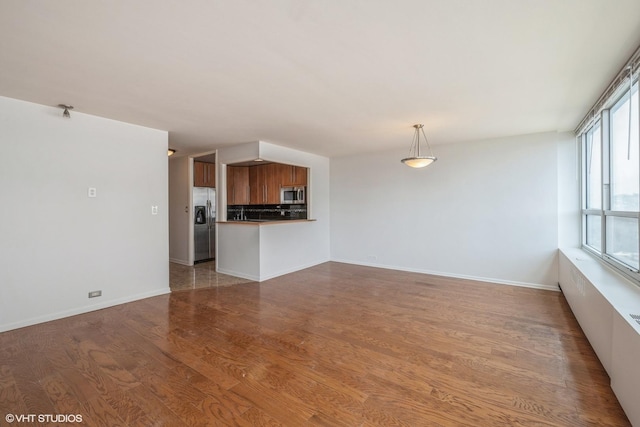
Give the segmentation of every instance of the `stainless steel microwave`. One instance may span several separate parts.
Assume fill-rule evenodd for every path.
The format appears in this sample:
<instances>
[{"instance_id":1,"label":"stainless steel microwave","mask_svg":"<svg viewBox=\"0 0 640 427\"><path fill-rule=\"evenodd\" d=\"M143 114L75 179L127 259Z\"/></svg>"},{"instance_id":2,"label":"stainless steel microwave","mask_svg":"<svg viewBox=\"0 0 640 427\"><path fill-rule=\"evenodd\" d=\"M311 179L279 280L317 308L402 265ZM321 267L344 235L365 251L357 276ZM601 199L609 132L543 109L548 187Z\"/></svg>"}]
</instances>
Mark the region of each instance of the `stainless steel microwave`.
<instances>
[{"instance_id":1,"label":"stainless steel microwave","mask_svg":"<svg viewBox=\"0 0 640 427\"><path fill-rule=\"evenodd\" d=\"M282 187L281 191L280 204L306 204L306 197L306 188L302 186L303 187Z\"/></svg>"}]
</instances>

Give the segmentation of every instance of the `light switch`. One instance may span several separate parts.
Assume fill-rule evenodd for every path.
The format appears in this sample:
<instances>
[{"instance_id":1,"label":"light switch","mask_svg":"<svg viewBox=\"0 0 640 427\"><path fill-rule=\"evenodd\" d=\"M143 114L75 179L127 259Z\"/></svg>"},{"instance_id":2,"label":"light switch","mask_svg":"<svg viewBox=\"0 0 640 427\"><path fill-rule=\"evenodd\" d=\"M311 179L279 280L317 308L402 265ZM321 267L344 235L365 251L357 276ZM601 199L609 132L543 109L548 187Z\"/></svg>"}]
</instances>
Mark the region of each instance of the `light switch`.
<instances>
[{"instance_id":1,"label":"light switch","mask_svg":"<svg viewBox=\"0 0 640 427\"><path fill-rule=\"evenodd\" d=\"M88 197L93 198L97 197L97 189L92 187L89 187L88 190Z\"/></svg>"},{"instance_id":2,"label":"light switch","mask_svg":"<svg viewBox=\"0 0 640 427\"><path fill-rule=\"evenodd\" d=\"M151 209L151 214L153 215L157 215L158 213L158 206L152 206Z\"/></svg>"}]
</instances>

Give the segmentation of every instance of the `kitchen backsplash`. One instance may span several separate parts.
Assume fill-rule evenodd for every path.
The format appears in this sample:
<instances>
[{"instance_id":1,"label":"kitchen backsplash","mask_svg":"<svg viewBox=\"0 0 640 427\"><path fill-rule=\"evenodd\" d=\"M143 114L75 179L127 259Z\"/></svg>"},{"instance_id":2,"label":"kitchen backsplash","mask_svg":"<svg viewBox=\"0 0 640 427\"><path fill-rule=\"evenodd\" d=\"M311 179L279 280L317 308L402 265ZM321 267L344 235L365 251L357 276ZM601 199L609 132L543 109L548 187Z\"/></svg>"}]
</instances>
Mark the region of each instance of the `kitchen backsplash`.
<instances>
[{"instance_id":1,"label":"kitchen backsplash","mask_svg":"<svg viewBox=\"0 0 640 427\"><path fill-rule=\"evenodd\" d=\"M232 205L227 207L227 221L242 220L279 220L302 219L307 219L307 204L293 205L281 204L283 205Z\"/></svg>"}]
</instances>

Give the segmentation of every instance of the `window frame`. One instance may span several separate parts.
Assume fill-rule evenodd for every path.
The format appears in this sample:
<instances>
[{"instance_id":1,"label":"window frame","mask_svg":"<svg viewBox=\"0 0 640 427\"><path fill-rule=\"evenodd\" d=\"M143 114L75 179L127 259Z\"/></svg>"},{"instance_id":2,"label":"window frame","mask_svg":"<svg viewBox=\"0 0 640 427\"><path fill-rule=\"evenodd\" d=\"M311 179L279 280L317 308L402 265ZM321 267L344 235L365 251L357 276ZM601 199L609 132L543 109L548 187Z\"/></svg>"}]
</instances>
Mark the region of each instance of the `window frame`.
<instances>
[{"instance_id":1,"label":"window frame","mask_svg":"<svg viewBox=\"0 0 640 427\"><path fill-rule=\"evenodd\" d=\"M640 262L637 268L627 264L607 252L607 218L635 218L638 224L638 251L640 255L640 207L635 211L621 211L611 210L611 181L612 159L610 155L612 140L611 111L624 98L628 98L630 107L632 103L632 98L635 93L640 99L639 78L635 75L631 90L628 84L620 89L609 100L598 114L577 136L579 143L581 207L581 243L582 249L601 259L632 280L640 287ZM587 207L590 183L587 170L590 159L588 149L589 135L599 125L600 134L600 175L600 209ZM587 244L587 220L588 216L600 216L600 249ZM637 124L640 128L640 107L636 113L638 120ZM636 160L640 168L640 152Z\"/></svg>"}]
</instances>

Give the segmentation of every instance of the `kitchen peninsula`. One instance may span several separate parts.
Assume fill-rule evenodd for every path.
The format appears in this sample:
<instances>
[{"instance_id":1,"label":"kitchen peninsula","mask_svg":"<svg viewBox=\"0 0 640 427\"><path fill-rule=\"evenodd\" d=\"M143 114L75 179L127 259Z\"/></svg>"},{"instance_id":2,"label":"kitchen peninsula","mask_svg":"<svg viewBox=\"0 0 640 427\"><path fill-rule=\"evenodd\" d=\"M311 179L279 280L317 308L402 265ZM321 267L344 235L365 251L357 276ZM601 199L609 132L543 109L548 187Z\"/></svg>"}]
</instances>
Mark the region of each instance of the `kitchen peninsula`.
<instances>
[{"instance_id":1,"label":"kitchen peninsula","mask_svg":"<svg viewBox=\"0 0 640 427\"><path fill-rule=\"evenodd\" d=\"M217 153L218 211L217 231L219 252L217 259L217 268L219 272L257 281L262 281L328 261L329 257L328 227L329 223L329 158L287 148L262 141L218 149Z\"/></svg>"}]
</instances>

